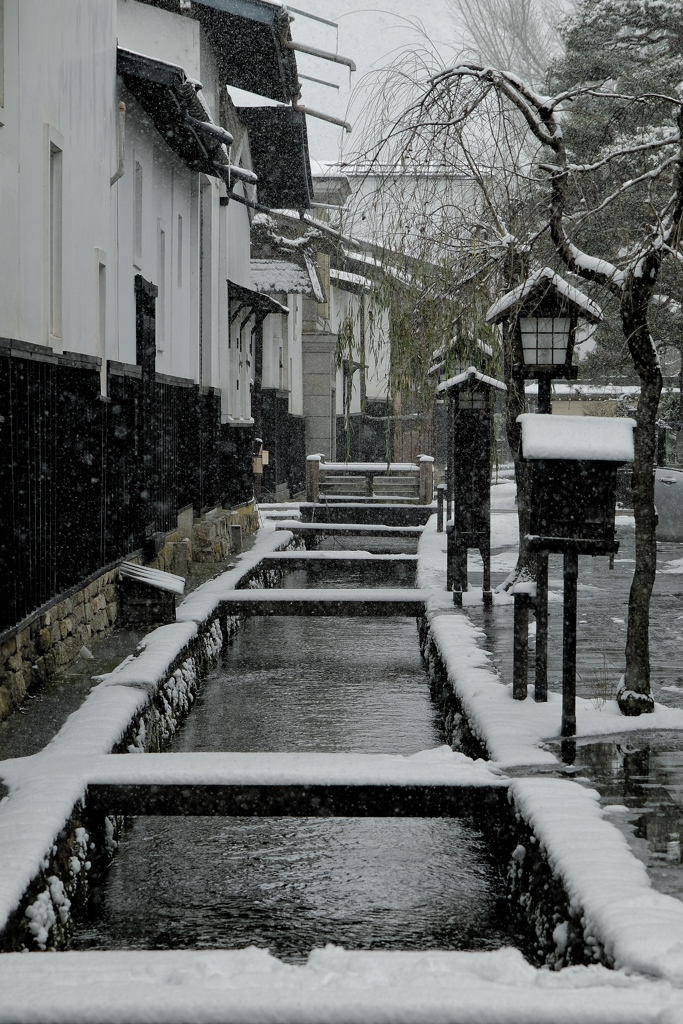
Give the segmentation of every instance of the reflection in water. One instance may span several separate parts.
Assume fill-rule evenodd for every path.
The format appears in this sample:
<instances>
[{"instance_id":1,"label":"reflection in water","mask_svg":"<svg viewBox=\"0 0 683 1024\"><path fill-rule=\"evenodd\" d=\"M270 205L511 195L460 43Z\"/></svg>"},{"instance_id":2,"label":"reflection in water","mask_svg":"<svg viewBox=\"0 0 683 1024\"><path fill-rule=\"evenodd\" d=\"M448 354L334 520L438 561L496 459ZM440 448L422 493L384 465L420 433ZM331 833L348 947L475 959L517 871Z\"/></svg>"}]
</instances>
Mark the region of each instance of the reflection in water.
<instances>
[{"instance_id":1,"label":"reflection in water","mask_svg":"<svg viewBox=\"0 0 683 1024\"><path fill-rule=\"evenodd\" d=\"M503 925L506 909L503 884L491 864L481 835L471 825L456 820L356 819L139 818L127 832L107 882L102 920L75 937L74 948L135 948L268 946L274 954L292 959L304 958L312 947L334 942L351 948L488 949L511 943ZM410 754L441 742L419 653L415 621L410 619L253 618L239 633L218 668L204 682L197 706L172 745L173 750L356 751ZM358 586L358 575L337 566L324 576L329 586ZM302 586L306 576L292 572L287 585ZM308 585L323 585L318 571ZM387 586L386 568L377 579ZM362 568L364 586L370 569Z\"/></svg>"},{"instance_id":2,"label":"reflection in water","mask_svg":"<svg viewBox=\"0 0 683 1024\"><path fill-rule=\"evenodd\" d=\"M659 733L632 737L622 737L614 741L582 743L577 746L576 765L583 767L592 784L598 791L607 816L625 835L635 855L646 864L652 883L660 891L683 900L683 867L681 863L681 837L683 833L683 736L679 733Z\"/></svg>"}]
</instances>

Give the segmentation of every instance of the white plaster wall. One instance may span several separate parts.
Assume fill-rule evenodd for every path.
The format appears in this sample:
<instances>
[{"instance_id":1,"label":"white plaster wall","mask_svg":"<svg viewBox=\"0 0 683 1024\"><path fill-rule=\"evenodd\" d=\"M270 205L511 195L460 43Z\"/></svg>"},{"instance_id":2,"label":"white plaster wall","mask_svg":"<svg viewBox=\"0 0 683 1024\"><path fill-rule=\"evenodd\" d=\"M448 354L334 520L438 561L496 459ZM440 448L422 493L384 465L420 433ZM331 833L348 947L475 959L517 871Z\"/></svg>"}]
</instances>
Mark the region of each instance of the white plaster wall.
<instances>
[{"instance_id":1,"label":"white plaster wall","mask_svg":"<svg viewBox=\"0 0 683 1024\"><path fill-rule=\"evenodd\" d=\"M288 360L286 365L288 372L288 385L290 393L290 405L289 410L293 415L303 416L303 379L302 356L303 304L303 298L298 295L288 295L287 304L290 310L287 325L287 340Z\"/></svg>"},{"instance_id":2,"label":"white plaster wall","mask_svg":"<svg viewBox=\"0 0 683 1024\"><path fill-rule=\"evenodd\" d=\"M148 116L119 79L118 92L127 105L125 176L117 183L118 291L118 322L112 357L124 362L135 362L135 312L134 279L137 272L160 288L157 304L157 371L192 380L205 386L220 387L229 377L226 364L221 369L221 349L227 347L227 309L226 263L227 233L219 207L222 188L217 179L191 172L167 145ZM182 66L188 76L199 79L203 73L203 99L209 103L213 118L218 121L216 68L209 42L191 17L167 12L133 0L117 0L119 45ZM142 246L138 259L134 250L135 200L135 167L138 162L143 171ZM162 260L161 231L163 235L165 255ZM203 221L204 239L199 238Z\"/></svg>"},{"instance_id":3,"label":"white plaster wall","mask_svg":"<svg viewBox=\"0 0 683 1024\"><path fill-rule=\"evenodd\" d=\"M118 327L116 343L112 348L112 357L127 363L136 363L134 278L138 273L160 289L157 304L157 371L197 381L199 363L198 310L197 297L193 292L193 280L197 277L199 252L196 237L193 245L193 231L198 232L199 177L196 172L190 172L166 144L151 121L129 92L119 82L119 94L126 103L126 155L124 176L115 184L118 219ZM134 238L136 163L142 170L142 244L140 253L136 255ZM165 259L161 251L161 231L164 239ZM162 280L162 263L166 268Z\"/></svg>"},{"instance_id":4,"label":"white plaster wall","mask_svg":"<svg viewBox=\"0 0 683 1024\"><path fill-rule=\"evenodd\" d=\"M366 398L370 400L385 400L387 395L390 356L389 341L389 320L388 311L374 309L371 322L370 300L366 292L364 305L365 335L365 346L364 361L367 367L365 374ZM359 294L338 288L333 285L331 289L331 324L337 333L348 316L354 325L353 357L360 361L361 351L360 336L361 299ZM353 374L353 387L350 408L350 413L360 413L361 407L360 370ZM343 371L339 369L336 378L336 406L338 416L345 413L344 404Z\"/></svg>"},{"instance_id":5,"label":"white plaster wall","mask_svg":"<svg viewBox=\"0 0 683 1024\"><path fill-rule=\"evenodd\" d=\"M287 336L286 315L270 314L264 322L263 341L263 373L262 386L266 388L287 388ZM285 293L278 293L271 296L284 305L287 297ZM282 356L282 374L280 370L280 356Z\"/></svg>"},{"instance_id":6,"label":"white plaster wall","mask_svg":"<svg viewBox=\"0 0 683 1024\"><path fill-rule=\"evenodd\" d=\"M29 0L5 0L5 42L6 48L5 103L0 120L0 282L0 335L42 345L51 344L56 351L71 350L99 356L99 309L98 258L111 259L109 180L115 164L115 9L113 0L93 4L90 0L60 0L60 4ZM50 338L49 307L49 168L50 140L62 150L62 319L60 335Z\"/></svg>"},{"instance_id":7,"label":"white plaster wall","mask_svg":"<svg viewBox=\"0 0 683 1024\"><path fill-rule=\"evenodd\" d=\"M170 12L133 0L117 0L117 34L119 46L152 57L182 66L188 76L201 81L200 36L199 23L188 16Z\"/></svg>"}]
</instances>

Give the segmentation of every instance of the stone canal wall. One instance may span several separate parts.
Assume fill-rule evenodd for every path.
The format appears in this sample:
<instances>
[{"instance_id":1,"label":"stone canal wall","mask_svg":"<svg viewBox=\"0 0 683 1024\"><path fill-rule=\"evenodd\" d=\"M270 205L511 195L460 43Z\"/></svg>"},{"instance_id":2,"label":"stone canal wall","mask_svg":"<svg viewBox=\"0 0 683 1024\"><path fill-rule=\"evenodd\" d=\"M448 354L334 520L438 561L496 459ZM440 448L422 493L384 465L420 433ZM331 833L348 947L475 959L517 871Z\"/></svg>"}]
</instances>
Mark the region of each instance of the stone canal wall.
<instances>
[{"instance_id":1,"label":"stone canal wall","mask_svg":"<svg viewBox=\"0 0 683 1024\"><path fill-rule=\"evenodd\" d=\"M54 803L53 827L48 815L30 849L19 850L17 859L26 864L23 884L15 885L16 897L9 912L0 885L0 949L61 949L67 944L75 916L82 914L115 851L122 820L88 816L87 783L78 773L79 745L87 734L82 753L162 751L193 704L201 678L239 627L240 619L221 611L221 604L235 587L265 587L273 583L274 570L260 568L260 559L272 550L292 545L292 534L269 534L238 567L198 589L179 608L178 622L150 633L140 656L126 661L98 686L81 710L73 715L52 744L32 760L38 768L35 780L24 781L25 818ZM524 804L516 799L513 782L509 804L497 813L474 813L508 885L509 906L523 947L533 960L555 968L571 964L600 963L611 965L611 959L586 919L579 900L569 898L560 874L552 868L544 840L535 832ZM436 638L426 618L419 621L420 639L433 699L440 711L445 738L471 757L487 756L486 740L468 722ZM13 789L12 769L3 768L6 783ZM119 717L107 712L115 699ZM0 822L8 835L12 822Z\"/></svg>"},{"instance_id":2,"label":"stone canal wall","mask_svg":"<svg viewBox=\"0 0 683 1024\"><path fill-rule=\"evenodd\" d=\"M9 820L0 821L0 856L7 886L0 877L0 947L1 951L64 949L72 930L74 918L83 914L116 849L122 820L113 817L90 819L87 804L87 781L79 774L79 758L95 753L158 752L165 747L193 705L202 678L240 627L241 617L222 613L220 596L240 587L269 587L282 573L277 569L259 567L263 555L296 544L290 533L266 534L236 567L194 592L194 606L208 613L200 623L193 622L191 607L185 621L161 627L148 635L137 657L127 659L97 686L83 706L73 714L52 743L23 766L17 761L0 763L0 774L16 799L16 821L12 821L10 804L0 787L0 810L10 811ZM23 823L30 822L30 828L19 834Z\"/></svg>"},{"instance_id":3,"label":"stone canal wall","mask_svg":"<svg viewBox=\"0 0 683 1024\"><path fill-rule=\"evenodd\" d=\"M0 721L8 717L26 698L27 693L43 684L74 661L82 648L112 629L121 615L118 562L98 574L82 585L61 595L0 637ZM194 521L191 506L178 515L178 530L160 537L160 548L149 566L185 576L191 563L219 561L240 550L242 538L258 530L258 514L253 502L236 510L216 509ZM133 555L129 561L142 562L141 555Z\"/></svg>"},{"instance_id":4,"label":"stone canal wall","mask_svg":"<svg viewBox=\"0 0 683 1024\"><path fill-rule=\"evenodd\" d=\"M568 965L600 963L612 967L613 961L589 925L581 905L571 900L560 877L552 870L545 844L534 832L517 801L513 784L509 792L509 811L502 820L488 814L476 816L477 824L487 838L491 852L506 880L510 910L516 921L515 931L527 941L525 952L536 962L557 969ZM484 735L477 731L467 716L451 674L427 618L423 617L418 623L421 650L428 674L432 699L439 711L445 742L473 758L492 760Z\"/></svg>"}]
</instances>

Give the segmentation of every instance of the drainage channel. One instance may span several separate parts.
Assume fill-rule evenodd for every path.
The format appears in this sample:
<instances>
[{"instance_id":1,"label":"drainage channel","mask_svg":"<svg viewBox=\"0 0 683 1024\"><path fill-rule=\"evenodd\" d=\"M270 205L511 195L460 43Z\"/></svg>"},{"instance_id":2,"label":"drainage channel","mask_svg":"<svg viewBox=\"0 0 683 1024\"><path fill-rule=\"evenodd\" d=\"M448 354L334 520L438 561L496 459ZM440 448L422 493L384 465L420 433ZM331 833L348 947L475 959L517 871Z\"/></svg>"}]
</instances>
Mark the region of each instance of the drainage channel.
<instances>
[{"instance_id":1,"label":"drainage channel","mask_svg":"<svg viewBox=\"0 0 683 1024\"><path fill-rule=\"evenodd\" d=\"M491 949L516 943L509 931L505 888L479 831L467 818L151 817L132 818L100 894L97 917L74 933L73 949L237 948L255 944L291 962L305 960L311 949L332 942L350 949ZM203 684L195 707L169 749L174 752L215 751L412 753L441 744L440 730L420 656L415 620L403 617L376 618L250 617ZM281 588L414 587L414 562L376 559L363 562L329 557L286 573Z\"/></svg>"}]
</instances>

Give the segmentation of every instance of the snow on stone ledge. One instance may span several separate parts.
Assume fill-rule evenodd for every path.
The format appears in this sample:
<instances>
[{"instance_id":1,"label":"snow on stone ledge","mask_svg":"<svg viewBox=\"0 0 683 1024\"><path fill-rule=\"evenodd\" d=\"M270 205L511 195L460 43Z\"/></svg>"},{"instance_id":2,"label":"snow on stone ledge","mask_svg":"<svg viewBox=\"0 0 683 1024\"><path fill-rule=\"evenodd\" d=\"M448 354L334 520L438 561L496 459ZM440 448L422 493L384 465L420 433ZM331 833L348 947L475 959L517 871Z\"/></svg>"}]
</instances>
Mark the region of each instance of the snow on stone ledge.
<instances>
[{"instance_id":1,"label":"snow on stone ledge","mask_svg":"<svg viewBox=\"0 0 683 1024\"><path fill-rule=\"evenodd\" d=\"M636 424L631 418L548 415L544 414L522 414L517 418L522 428L522 449L524 459L568 459L619 462L632 462L634 458L634 445L633 434Z\"/></svg>"},{"instance_id":2,"label":"snow on stone ledge","mask_svg":"<svg viewBox=\"0 0 683 1024\"><path fill-rule=\"evenodd\" d=\"M480 759L476 761L444 745L410 755L312 752L208 752L140 754L132 758L116 754L101 756L85 763L83 770L89 782L101 784L188 785L418 785L507 786L508 782L494 766Z\"/></svg>"},{"instance_id":3,"label":"snow on stone ledge","mask_svg":"<svg viewBox=\"0 0 683 1024\"><path fill-rule=\"evenodd\" d=\"M598 966L567 968L556 973L531 967L520 951L509 947L490 951L422 951L348 950L330 944L311 951L304 964L285 963L255 946L232 950L122 950L51 953L6 953L0 959L0 1022L16 1024L97 1021L101 1024L216 1024L389 1024L462 1024L475 1021L487 1024L654 1024L676 1007L681 994L666 983Z\"/></svg>"}]
</instances>

